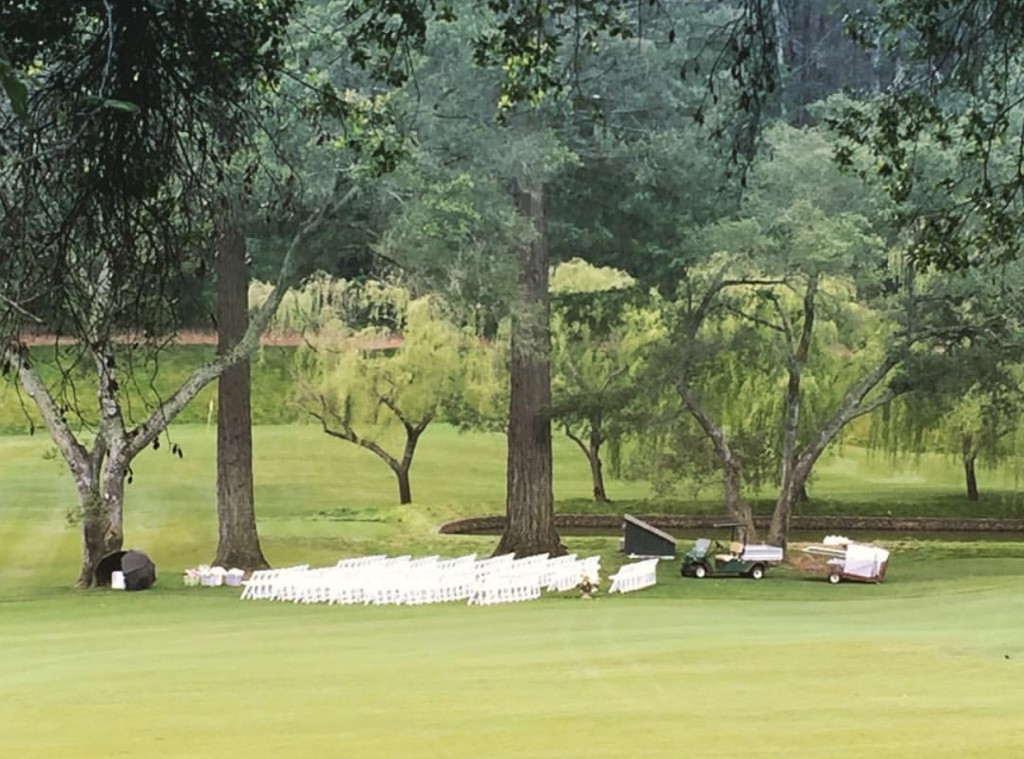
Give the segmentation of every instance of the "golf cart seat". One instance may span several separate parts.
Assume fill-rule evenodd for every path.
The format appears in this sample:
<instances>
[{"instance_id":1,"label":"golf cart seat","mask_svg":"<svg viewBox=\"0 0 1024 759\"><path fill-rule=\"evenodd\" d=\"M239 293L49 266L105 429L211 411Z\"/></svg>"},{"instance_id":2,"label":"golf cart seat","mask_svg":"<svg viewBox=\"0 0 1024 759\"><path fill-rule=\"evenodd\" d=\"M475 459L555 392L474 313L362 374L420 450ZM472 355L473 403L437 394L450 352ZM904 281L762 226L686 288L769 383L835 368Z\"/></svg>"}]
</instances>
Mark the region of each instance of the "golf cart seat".
<instances>
[{"instance_id":1,"label":"golf cart seat","mask_svg":"<svg viewBox=\"0 0 1024 759\"><path fill-rule=\"evenodd\" d=\"M729 544L729 553L717 554L715 557L716 561L725 562L733 560L741 557L744 550L744 544L734 541Z\"/></svg>"}]
</instances>

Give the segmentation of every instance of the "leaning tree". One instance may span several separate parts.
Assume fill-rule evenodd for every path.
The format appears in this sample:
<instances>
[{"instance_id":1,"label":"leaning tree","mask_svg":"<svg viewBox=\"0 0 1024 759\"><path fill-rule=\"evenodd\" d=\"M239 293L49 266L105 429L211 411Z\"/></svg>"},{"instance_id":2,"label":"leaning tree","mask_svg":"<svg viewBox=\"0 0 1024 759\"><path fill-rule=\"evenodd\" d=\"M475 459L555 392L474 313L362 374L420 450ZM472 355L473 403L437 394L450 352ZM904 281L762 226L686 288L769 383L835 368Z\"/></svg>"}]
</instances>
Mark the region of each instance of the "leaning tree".
<instances>
[{"instance_id":1,"label":"leaning tree","mask_svg":"<svg viewBox=\"0 0 1024 759\"><path fill-rule=\"evenodd\" d=\"M58 389L42 383L32 354L17 337L3 346L8 363L33 401L74 477L80 500L83 535L83 565L78 584L91 585L95 565L104 554L121 547L124 486L132 459L148 446L197 392L251 350L287 279L235 348L195 371L183 385L136 425L127 418L120 403L126 348L156 344L178 326L181 299L194 291L195 275L209 268L207 242L217 214L215 189L247 135L257 93L273 83L282 64L282 48L295 0L274 0L249 8L219 0L200 0L194 3L58 2L6 3L0 37L4 58L14 70L33 72L24 107L3 112L0 226L7 265L24 286L17 292L19 324L30 314L45 330L73 338L75 361L92 366L98 379L97 409L83 435L71 426L73 394L66 393L69 375ZM309 225L294 240L298 249Z\"/></svg>"}]
</instances>

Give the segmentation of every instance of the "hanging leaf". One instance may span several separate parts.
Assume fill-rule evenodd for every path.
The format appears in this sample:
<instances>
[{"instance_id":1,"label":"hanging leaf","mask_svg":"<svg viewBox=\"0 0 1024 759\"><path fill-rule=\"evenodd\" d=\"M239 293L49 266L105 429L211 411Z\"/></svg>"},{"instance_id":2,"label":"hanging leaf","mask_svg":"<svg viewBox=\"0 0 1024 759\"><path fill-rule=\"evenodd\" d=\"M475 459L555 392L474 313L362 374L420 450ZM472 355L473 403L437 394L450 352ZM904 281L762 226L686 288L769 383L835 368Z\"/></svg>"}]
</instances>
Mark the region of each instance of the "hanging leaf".
<instances>
[{"instance_id":1,"label":"hanging leaf","mask_svg":"<svg viewBox=\"0 0 1024 759\"><path fill-rule=\"evenodd\" d=\"M25 120L28 116L28 88L15 74L10 64L0 59L0 83L3 87L11 106L12 112L20 119Z\"/></svg>"},{"instance_id":2,"label":"hanging leaf","mask_svg":"<svg viewBox=\"0 0 1024 759\"><path fill-rule=\"evenodd\" d=\"M129 113L137 113L140 111L140 107L134 103L122 100L112 99L107 99L103 101L103 107Z\"/></svg>"}]
</instances>

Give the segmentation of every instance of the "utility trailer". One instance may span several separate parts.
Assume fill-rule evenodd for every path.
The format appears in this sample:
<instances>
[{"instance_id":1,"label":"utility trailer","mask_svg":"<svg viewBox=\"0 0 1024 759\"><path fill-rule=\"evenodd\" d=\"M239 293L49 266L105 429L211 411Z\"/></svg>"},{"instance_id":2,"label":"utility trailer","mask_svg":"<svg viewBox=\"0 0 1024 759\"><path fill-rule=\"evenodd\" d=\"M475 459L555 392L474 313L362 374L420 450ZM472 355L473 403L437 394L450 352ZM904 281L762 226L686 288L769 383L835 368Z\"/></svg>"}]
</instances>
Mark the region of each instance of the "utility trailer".
<instances>
[{"instance_id":1,"label":"utility trailer","mask_svg":"<svg viewBox=\"0 0 1024 759\"><path fill-rule=\"evenodd\" d=\"M855 542L841 536L827 536L822 543L808 546L803 549L805 553L820 560L813 565L803 567L804 571L825 575L830 584L837 584L843 580L873 583L878 583L884 580L890 555L887 550L876 545Z\"/></svg>"}]
</instances>

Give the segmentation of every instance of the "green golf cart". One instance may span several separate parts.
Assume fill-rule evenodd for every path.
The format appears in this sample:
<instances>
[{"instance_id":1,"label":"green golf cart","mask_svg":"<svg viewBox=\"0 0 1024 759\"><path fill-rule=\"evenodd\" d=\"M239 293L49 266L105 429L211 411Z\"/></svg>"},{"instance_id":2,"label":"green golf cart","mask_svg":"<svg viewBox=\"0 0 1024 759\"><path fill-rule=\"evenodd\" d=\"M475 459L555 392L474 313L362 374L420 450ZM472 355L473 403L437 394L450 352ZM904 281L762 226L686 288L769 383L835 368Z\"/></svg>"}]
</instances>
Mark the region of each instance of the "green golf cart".
<instances>
[{"instance_id":1,"label":"green golf cart","mask_svg":"<svg viewBox=\"0 0 1024 759\"><path fill-rule=\"evenodd\" d=\"M729 527L733 530L729 544L707 538L698 539L691 550L685 554L681 567L681 575L701 579L713 576L743 576L758 580L763 578L768 568L781 563L783 559L783 548L764 544L750 544L745 542L741 523L724 523L713 525L717 528Z\"/></svg>"}]
</instances>

